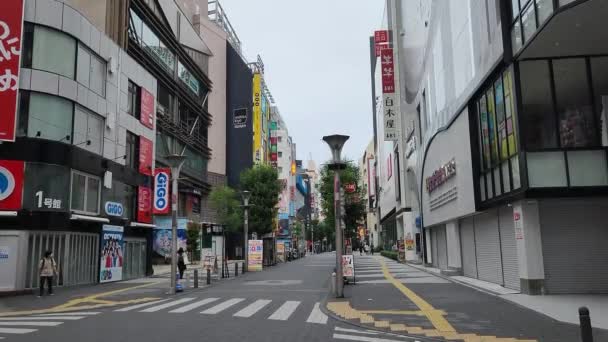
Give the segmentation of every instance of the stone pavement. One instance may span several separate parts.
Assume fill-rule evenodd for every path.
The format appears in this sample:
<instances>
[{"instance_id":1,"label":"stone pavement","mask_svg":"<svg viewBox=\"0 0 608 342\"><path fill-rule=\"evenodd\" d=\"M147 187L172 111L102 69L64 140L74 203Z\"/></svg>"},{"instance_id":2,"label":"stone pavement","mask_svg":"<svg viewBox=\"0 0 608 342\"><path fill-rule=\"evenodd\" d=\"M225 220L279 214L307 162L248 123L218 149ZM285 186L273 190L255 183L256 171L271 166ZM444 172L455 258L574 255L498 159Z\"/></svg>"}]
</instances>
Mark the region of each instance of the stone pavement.
<instances>
[{"instance_id":1,"label":"stone pavement","mask_svg":"<svg viewBox=\"0 0 608 342\"><path fill-rule=\"evenodd\" d=\"M379 256L373 257L355 255L356 285L345 286L345 300L330 300L327 304L328 310L341 318L360 325L377 328L396 333L400 332L443 340L480 341L531 341L570 342L580 341L579 326L564 323L500 298L445 279L409 266ZM608 341L608 330L594 329L596 341ZM573 312L577 312L578 307L572 307Z\"/></svg>"}]
</instances>

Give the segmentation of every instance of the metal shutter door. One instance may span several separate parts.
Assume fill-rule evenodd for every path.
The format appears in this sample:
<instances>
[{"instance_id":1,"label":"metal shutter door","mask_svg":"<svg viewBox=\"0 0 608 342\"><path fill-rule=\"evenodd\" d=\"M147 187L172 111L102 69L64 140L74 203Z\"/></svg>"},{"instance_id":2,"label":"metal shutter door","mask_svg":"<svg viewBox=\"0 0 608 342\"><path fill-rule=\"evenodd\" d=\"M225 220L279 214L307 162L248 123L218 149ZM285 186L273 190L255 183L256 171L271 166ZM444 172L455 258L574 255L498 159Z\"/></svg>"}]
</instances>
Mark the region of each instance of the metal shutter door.
<instances>
[{"instance_id":1,"label":"metal shutter door","mask_svg":"<svg viewBox=\"0 0 608 342\"><path fill-rule=\"evenodd\" d=\"M438 246L437 233L436 229L431 229L431 233L432 253L432 265L435 267L439 267L438 260Z\"/></svg>"},{"instance_id":2,"label":"metal shutter door","mask_svg":"<svg viewBox=\"0 0 608 342\"><path fill-rule=\"evenodd\" d=\"M541 201L539 205L545 274L545 287L548 294L578 293L584 294L599 293L608 293L608 273L605 268L608 261L608 249L605 244L608 239L608 203L603 200L594 201L590 200L559 200Z\"/></svg>"},{"instance_id":3,"label":"metal shutter door","mask_svg":"<svg viewBox=\"0 0 608 342\"><path fill-rule=\"evenodd\" d=\"M441 270L446 270L448 267L447 254L447 250L446 231L443 225L433 229L437 231L437 247L438 265Z\"/></svg>"},{"instance_id":4,"label":"metal shutter door","mask_svg":"<svg viewBox=\"0 0 608 342\"><path fill-rule=\"evenodd\" d=\"M497 210L489 210L479 215L474 217L475 227L476 250L478 273L478 278L482 280L502 285L503 284L502 267L499 236Z\"/></svg>"},{"instance_id":5,"label":"metal shutter door","mask_svg":"<svg viewBox=\"0 0 608 342\"><path fill-rule=\"evenodd\" d=\"M501 246L504 284L505 287L516 290L520 290L520 281L518 264L517 249L515 237L513 217L513 211L511 207L503 207L499 209L499 222Z\"/></svg>"},{"instance_id":6,"label":"metal shutter door","mask_svg":"<svg viewBox=\"0 0 608 342\"><path fill-rule=\"evenodd\" d=\"M478 278L477 269L475 248L475 244L474 225L473 218L468 218L460 221L460 234L462 258L463 272L464 276L475 278Z\"/></svg>"}]
</instances>

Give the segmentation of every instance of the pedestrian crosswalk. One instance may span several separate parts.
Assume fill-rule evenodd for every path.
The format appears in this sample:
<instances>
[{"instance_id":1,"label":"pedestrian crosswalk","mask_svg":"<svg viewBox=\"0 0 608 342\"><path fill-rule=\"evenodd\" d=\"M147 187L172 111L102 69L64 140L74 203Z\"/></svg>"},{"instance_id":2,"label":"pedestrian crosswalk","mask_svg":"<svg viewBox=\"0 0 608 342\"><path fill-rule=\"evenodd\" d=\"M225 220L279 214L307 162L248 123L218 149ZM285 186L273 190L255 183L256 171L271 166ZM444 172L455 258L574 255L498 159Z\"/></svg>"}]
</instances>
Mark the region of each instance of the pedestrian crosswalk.
<instances>
[{"instance_id":1,"label":"pedestrian crosswalk","mask_svg":"<svg viewBox=\"0 0 608 342\"><path fill-rule=\"evenodd\" d=\"M166 299L124 307L112 311L117 312L126 312L155 313L166 312L172 314L196 313L202 316L209 316L221 314L230 315L236 318L261 318L276 321L286 321L298 317L302 317L306 323L326 325L328 321L328 317L321 309L321 304L318 302L309 303L296 300L284 300L235 298L227 298L209 297L205 298L189 297L184 297L177 299ZM304 311L302 315L295 313Z\"/></svg>"},{"instance_id":2,"label":"pedestrian crosswalk","mask_svg":"<svg viewBox=\"0 0 608 342\"><path fill-rule=\"evenodd\" d=\"M442 278L425 272L406 264L400 263L396 261L382 258L383 262L386 264L386 268L392 275L396 279L402 283L407 284L440 284L450 282ZM382 263L374 257L370 256L363 256L359 257L355 256L355 276L358 284L388 284L391 282L386 279Z\"/></svg>"},{"instance_id":3,"label":"pedestrian crosswalk","mask_svg":"<svg viewBox=\"0 0 608 342\"><path fill-rule=\"evenodd\" d=\"M101 312L65 312L63 313L55 313L31 315L14 317L0 317L0 340L3 340L7 337L32 333L37 331L42 328L61 326L66 321L76 321L99 314Z\"/></svg>"},{"instance_id":4,"label":"pedestrian crosswalk","mask_svg":"<svg viewBox=\"0 0 608 342\"><path fill-rule=\"evenodd\" d=\"M336 340L349 341L372 342L421 342L417 339L401 335L381 332L372 330L351 328L346 328L337 326L334 328L333 339Z\"/></svg>"}]
</instances>

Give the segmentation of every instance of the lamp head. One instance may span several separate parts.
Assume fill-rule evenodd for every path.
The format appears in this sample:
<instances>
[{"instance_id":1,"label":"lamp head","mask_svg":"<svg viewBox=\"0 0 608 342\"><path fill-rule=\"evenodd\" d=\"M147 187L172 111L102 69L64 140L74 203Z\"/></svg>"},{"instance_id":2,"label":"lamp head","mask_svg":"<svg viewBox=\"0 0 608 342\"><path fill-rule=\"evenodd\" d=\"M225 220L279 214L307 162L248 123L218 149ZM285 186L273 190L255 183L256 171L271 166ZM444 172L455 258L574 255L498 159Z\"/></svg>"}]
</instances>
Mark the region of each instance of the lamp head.
<instances>
[{"instance_id":1,"label":"lamp head","mask_svg":"<svg viewBox=\"0 0 608 342\"><path fill-rule=\"evenodd\" d=\"M341 152L345 142L349 139L349 136L343 135L331 135L329 136L324 136L323 139L329 146L332 154L332 163L337 164L341 163Z\"/></svg>"},{"instance_id":2,"label":"lamp head","mask_svg":"<svg viewBox=\"0 0 608 342\"><path fill-rule=\"evenodd\" d=\"M241 192L241 195L244 203L247 207L250 198L251 196L251 192L246 190L245 190Z\"/></svg>"}]
</instances>

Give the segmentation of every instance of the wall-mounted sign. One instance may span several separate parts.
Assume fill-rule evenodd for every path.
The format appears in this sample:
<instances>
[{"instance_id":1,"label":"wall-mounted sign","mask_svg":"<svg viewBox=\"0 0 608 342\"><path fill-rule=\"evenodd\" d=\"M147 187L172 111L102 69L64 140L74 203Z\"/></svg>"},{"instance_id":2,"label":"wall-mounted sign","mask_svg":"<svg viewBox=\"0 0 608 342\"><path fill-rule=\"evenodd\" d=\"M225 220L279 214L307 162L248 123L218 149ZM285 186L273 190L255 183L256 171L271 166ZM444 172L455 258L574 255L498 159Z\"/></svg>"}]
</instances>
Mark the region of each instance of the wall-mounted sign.
<instances>
[{"instance_id":1,"label":"wall-mounted sign","mask_svg":"<svg viewBox=\"0 0 608 342\"><path fill-rule=\"evenodd\" d=\"M240 108L233 111L233 127L236 129L245 128L247 124L248 115L247 108Z\"/></svg>"},{"instance_id":2,"label":"wall-mounted sign","mask_svg":"<svg viewBox=\"0 0 608 342\"><path fill-rule=\"evenodd\" d=\"M21 209L22 204L22 200L24 172L24 161L0 160L0 209L7 210L16 210Z\"/></svg>"},{"instance_id":3,"label":"wall-mounted sign","mask_svg":"<svg viewBox=\"0 0 608 342\"><path fill-rule=\"evenodd\" d=\"M17 111L21 49L21 41L23 24L24 0L13 0L9 1L0 1L0 109L0 141L7 141L14 142L16 137Z\"/></svg>"},{"instance_id":4,"label":"wall-mounted sign","mask_svg":"<svg viewBox=\"0 0 608 342\"><path fill-rule=\"evenodd\" d=\"M347 193L353 193L355 192L357 187L355 183L348 183L344 185L345 191Z\"/></svg>"},{"instance_id":5,"label":"wall-mounted sign","mask_svg":"<svg viewBox=\"0 0 608 342\"><path fill-rule=\"evenodd\" d=\"M138 201L137 214L137 221L143 223L152 223L152 208L151 204L152 196L152 192L150 188L142 186L138 186L138 198L137 203Z\"/></svg>"},{"instance_id":6,"label":"wall-mounted sign","mask_svg":"<svg viewBox=\"0 0 608 342\"><path fill-rule=\"evenodd\" d=\"M124 212L124 208L122 204L117 202L113 202L107 201L104 206L106 214L110 216L122 217L120 216L122 216Z\"/></svg>"},{"instance_id":7,"label":"wall-mounted sign","mask_svg":"<svg viewBox=\"0 0 608 342\"><path fill-rule=\"evenodd\" d=\"M154 183L154 190L153 213L156 214L165 214L169 213L169 209L170 205L169 196L170 168L155 168Z\"/></svg>"},{"instance_id":8,"label":"wall-mounted sign","mask_svg":"<svg viewBox=\"0 0 608 342\"><path fill-rule=\"evenodd\" d=\"M397 91L396 80L395 56L392 48L385 48L381 50L380 60L381 64L383 103L384 129L384 141L394 141L399 139L400 106L399 101L399 92Z\"/></svg>"},{"instance_id":9,"label":"wall-mounted sign","mask_svg":"<svg viewBox=\"0 0 608 342\"><path fill-rule=\"evenodd\" d=\"M139 172L145 175L152 176L152 167L153 149L153 145L152 141L140 135L139 140Z\"/></svg>"},{"instance_id":10,"label":"wall-mounted sign","mask_svg":"<svg viewBox=\"0 0 608 342\"><path fill-rule=\"evenodd\" d=\"M33 163L27 162L25 169L23 200L23 208L35 211L67 211L69 208L69 201L70 177L70 173L69 168L63 166L41 163Z\"/></svg>"},{"instance_id":11,"label":"wall-mounted sign","mask_svg":"<svg viewBox=\"0 0 608 342\"><path fill-rule=\"evenodd\" d=\"M154 127L154 119L155 121L154 108L155 100L153 95L144 88L142 86L141 91L141 96L140 122L145 126L151 129L155 128Z\"/></svg>"},{"instance_id":12,"label":"wall-mounted sign","mask_svg":"<svg viewBox=\"0 0 608 342\"><path fill-rule=\"evenodd\" d=\"M381 55L381 50L389 46L388 44L389 42L389 31L387 30L378 30L374 32L374 38L375 56L377 57Z\"/></svg>"},{"instance_id":13,"label":"wall-mounted sign","mask_svg":"<svg viewBox=\"0 0 608 342\"><path fill-rule=\"evenodd\" d=\"M431 193L447 181L447 180L456 175L456 166L455 159L452 159L451 161L443 165L438 169L434 171L432 175L426 178L426 187L429 194Z\"/></svg>"}]
</instances>

